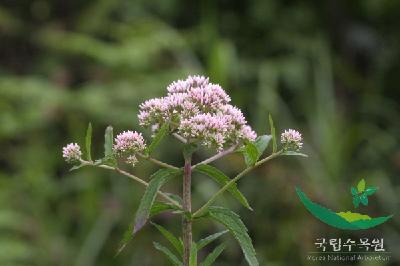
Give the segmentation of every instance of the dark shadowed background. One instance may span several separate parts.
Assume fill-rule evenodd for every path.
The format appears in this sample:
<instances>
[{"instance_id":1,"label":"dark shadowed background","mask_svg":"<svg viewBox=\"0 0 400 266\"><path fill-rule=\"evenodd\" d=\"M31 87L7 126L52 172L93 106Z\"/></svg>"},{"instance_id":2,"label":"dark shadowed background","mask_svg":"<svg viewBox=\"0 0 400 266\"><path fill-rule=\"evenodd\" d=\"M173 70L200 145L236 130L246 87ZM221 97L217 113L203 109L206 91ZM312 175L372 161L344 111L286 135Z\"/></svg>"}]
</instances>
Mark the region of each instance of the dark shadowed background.
<instances>
[{"instance_id":1,"label":"dark shadowed background","mask_svg":"<svg viewBox=\"0 0 400 266\"><path fill-rule=\"evenodd\" d=\"M168 265L161 254L152 247L152 241L166 243L154 228L147 226L119 257L113 258L123 233L133 218L143 188L119 175L96 169L68 172L69 167L62 161L61 150L66 143L75 142L83 144L86 127L89 121L93 123L95 153L101 157L104 130L107 125L112 124L116 132L129 129L142 130L148 138L150 131L139 128L137 118L138 104L149 98L163 95L169 82L193 74L204 74L223 86L232 97L233 103L243 109L250 123L259 134L268 132L268 113L273 115L277 129L296 128L304 134L306 158L280 158L251 173L238 184L256 211L245 210L227 194L218 203L228 205L239 213L249 228L261 265L320 265L306 260L307 251L315 251L315 238L336 238L383 237L386 249L393 253L390 263L365 262L353 265L400 265L399 175L400 171L400 21L400 2L387 0L321 1L270 0L238 1L175 1L85 0L61 1L39 0L0 0L0 265L77 266L133 265L148 266ZM395 214L392 220L372 230L348 232L331 228L312 217L300 203L293 188L300 185L312 199L335 210L352 210L349 187L364 177L368 184L378 186L380 190L371 197L369 206L357 210L372 216ZM199 207L219 186L204 176L194 176L194 207ZM239 247L231 236L226 235L227 248L216 264L222 266L246 265ZM175 140L165 141L155 156L170 163L181 165L182 159ZM234 155L215 164L231 177L245 166L241 157ZM211 223L195 223L195 239L222 229ZM160 216L155 220L178 234L180 220L176 217ZM151 164L144 163L133 170L138 176L146 178L157 169ZM178 193L181 183L177 180L165 188ZM195 160L203 159L206 154L198 154Z\"/></svg>"}]
</instances>

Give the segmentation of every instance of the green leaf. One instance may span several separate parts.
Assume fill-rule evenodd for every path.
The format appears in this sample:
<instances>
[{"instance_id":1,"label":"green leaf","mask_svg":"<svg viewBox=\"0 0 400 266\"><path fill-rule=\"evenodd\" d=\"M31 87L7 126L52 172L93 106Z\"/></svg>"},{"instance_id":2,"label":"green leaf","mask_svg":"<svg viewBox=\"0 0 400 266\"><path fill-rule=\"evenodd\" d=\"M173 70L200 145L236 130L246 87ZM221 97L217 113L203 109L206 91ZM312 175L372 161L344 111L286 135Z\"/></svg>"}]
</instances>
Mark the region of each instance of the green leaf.
<instances>
[{"instance_id":1,"label":"green leaf","mask_svg":"<svg viewBox=\"0 0 400 266\"><path fill-rule=\"evenodd\" d=\"M273 152L274 154L277 150L277 145L276 134L273 120L271 114L269 114L269 121L271 133L273 144Z\"/></svg>"},{"instance_id":2,"label":"green leaf","mask_svg":"<svg viewBox=\"0 0 400 266\"><path fill-rule=\"evenodd\" d=\"M364 192L360 197L360 200L363 205L366 206L368 205L368 199L367 194L366 196Z\"/></svg>"},{"instance_id":3,"label":"green leaf","mask_svg":"<svg viewBox=\"0 0 400 266\"><path fill-rule=\"evenodd\" d=\"M369 187L365 190L365 194L368 196L370 196L374 194L378 189L377 187Z\"/></svg>"},{"instance_id":4,"label":"green leaf","mask_svg":"<svg viewBox=\"0 0 400 266\"><path fill-rule=\"evenodd\" d=\"M178 258L167 248L156 242L153 242L154 247L158 250L165 254L169 261L175 266L183 266L182 262L180 262Z\"/></svg>"},{"instance_id":5,"label":"green leaf","mask_svg":"<svg viewBox=\"0 0 400 266\"><path fill-rule=\"evenodd\" d=\"M117 256L124 250L127 245L131 240L133 236L132 233L134 227L134 223L131 223L126 231L124 232L123 237L119 244L119 247L115 255L116 256Z\"/></svg>"},{"instance_id":6,"label":"green leaf","mask_svg":"<svg viewBox=\"0 0 400 266\"><path fill-rule=\"evenodd\" d=\"M353 187L351 187L351 194L354 196L356 196L358 193L357 189Z\"/></svg>"},{"instance_id":7,"label":"green leaf","mask_svg":"<svg viewBox=\"0 0 400 266\"><path fill-rule=\"evenodd\" d=\"M308 157L308 155L302 153L291 151L285 151L280 154L282 155L291 156L295 156Z\"/></svg>"},{"instance_id":8,"label":"green leaf","mask_svg":"<svg viewBox=\"0 0 400 266\"><path fill-rule=\"evenodd\" d=\"M357 189L359 193L361 193L365 190L365 186L366 184L364 179L361 179L357 185Z\"/></svg>"},{"instance_id":9,"label":"green leaf","mask_svg":"<svg viewBox=\"0 0 400 266\"><path fill-rule=\"evenodd\" d=\"M196 243L192 243L190 252L189 265L190 266L197 266L197 248Z\"/></svg>"},{"instance_id":10,"label":"green leaf","mask_svg":"<svg viewBox=\"0 0 400 266\"><path fill-rule=\"evenodd\" d=\"M244 148L243 153L245 160L246 165L249 167L249 166L253 166L257 161L259 157L260 156L257 147L252 143L250 142L246 144Z\"/></svg>"},{"instance_id":11,"label":"green leaf","mask_svg":"<svg viewBox=\"0 0 400 266\"><path fill-rule=\"evenodd\" d=\"M168 203L162 202L154 202L151 208L150 212L149 217L153 217L163 212L170 211L175 211L180 210L179 208L174 205Z\"/></svg>"},{"instance_id":12,"label":"green leaf","mask_svg":"<svg viewBox=\"0 0 400 266\"><path fill-rule=\"evenodd\" d=\"M361 200L360 201L360 197L358 195L354 195L356 196L353 196L353 204L355 208L358 208Z\"/></svg>"},{"instance_id":13,"label":"green leaf","mask_svg":"<svg viewBox=\"0 0 400 266\"><path fill-rule=\"evenodd\" d=\"M202 239L198 241L197 245L198 251L200 250L212 242L217 239L221 236L228 232L228 230L225 230L208 236L207 237Z\"/></svg>"},{"instance_id":14,"label":"green leaf","mask_svg":"<svg viewBox=\"0 0 400 266\"><path fill-rule=\"evenodd\" d=\"M110 126L108 126L105 131L104 153L104 158L103 162L108 163L112 164L110 165L114 165L116 164L116 160L114 156L113 149L113 128Z\"/></svg>"},{"instance_id":15,"label":"green leaf","mask_svg":"<svg viewBox=\"0 0 400 266\"><path fill-rule=\"evenodd\" d=\"M160 143L164 137L168 134L169 130L169 124L165 122L157 132L154 137L151 143L148 147L146 152L150 155Z\"/></svg>"},{"instance_id":16,"label":"green leaf","mask_svg":"<svg viewBox=\"0 0 400 266\"><path fill-rule=\"evenodd\" d=\"M152 175L151 180L141 200L137 211L135 217L135 225L133 230L133 234L135 234L144 226L148 219L150 214L151 209L156 197L157 193L163 184L165 184L169 179L177 174L180 170L165 169L161 169Z\"/></svg>"},{"instance_id":17,"label":"green leaf","mask_svg":"<svg viewBox=\"0 0 400 266\"><path fill-rule=\"evenodd\" d=\"M213 206L209 208L209 214L211 218L217 221L225 226L231 233L236 239L239 243L247 261L250 266L258 266L259 264L257 260L256 255L251 239L248 234L247 229L237 214L228 209L221 207Z\"/></svg>"},{"instance_id":18,"label":"green leaf","mask_svg":"<svg viewBox=\"0 0 400 266\"><path fill-rule=\"evenodd\" d=\"M223 244L221 244L215 248L205 259L201 264L200 262L200 266L212 266L212 265L214 262L223 251L225 249L225 245Z\"/></svg>"},{"instance_id":19,"label":"green leaf","mask_svg":"<svg viewBox=\"0 0 400 266\"><path fill-rule=\"evenodd\" d=\"M226 185L231 179L218 169L210 165L201 164L201 165L196 166L194 170L197 172L207 175L212 178L218 183L222 186ZM239 191L236 184L232 184L227 190L231 193L233 197L235 197L242 205L251 210L252 210L247 200L243 194Z\"/></svg>"},{"instance_id":20,"label":"green leaf","mask_svg":"<svg viewBox=\"0 0 400 266\"><path fill-rule=\"evenodd\" d=\"M88 161L92 161L91 152L92 133L92 126L90 122L88 125L88 127L86 133L85 141L86 153L86 157Z\"/></svg>"},{"instance_id":21,"label":"green leaf","mask_svg":"<svg viewBox=\"0 0 400 266\"><path fill-rule=\"evenodd\" d=\"M264 135L257 137L257 138L254 143L258 151L259 157L262 155L268 146L272 138L272 136L270 135Z\"/></svg>"},{"instance_id":22,"label":"green leaf","mask_svg":"<svg viewBox=\"0 0 400 266\"><path fill-rule=\"evenodd\" d=\"M156 227L160 232L172 245L176 250L182 256L183 251L183 247L182 244L173 234L163 227L162 226L155 223L152 223L152 225Z\"/></svg>"},{"instance_id":23,"label":"green leaf","mask_svg":"<svg viewBox=\"0 0 400 266\"><path fill-rule=\"evenodd\" d=\"M168 203L162 202L154 202L151 208L150 212L149 217L153 217L163 212L170 211L176 211L181 210L176 206ZM122 251L133 237L132 233L134 228L134 221L124 233L122 240L120 242L119 248L116 254L117 255Z\"/></svg>"}]
</instances>

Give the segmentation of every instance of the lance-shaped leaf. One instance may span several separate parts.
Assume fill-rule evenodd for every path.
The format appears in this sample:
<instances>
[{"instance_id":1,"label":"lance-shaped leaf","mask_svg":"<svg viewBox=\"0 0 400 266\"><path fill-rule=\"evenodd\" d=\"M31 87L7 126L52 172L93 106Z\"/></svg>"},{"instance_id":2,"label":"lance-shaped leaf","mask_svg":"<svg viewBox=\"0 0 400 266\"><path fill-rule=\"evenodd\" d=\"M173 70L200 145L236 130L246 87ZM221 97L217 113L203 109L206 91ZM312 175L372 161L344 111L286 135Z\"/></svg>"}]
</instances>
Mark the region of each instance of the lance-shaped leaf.
<instances>
[{"instance_id":1,"label":"lance-shaped leaf","mask_svg":"<svg viewBox=\"0 0 400 266\"><path fill-rule=\"evenodd\" d=\"M197 245L198 251L200 250L212 242L217 239L221 236L228 232L228 230L223 230L225 231L218 232L214 234L210 235L205 238L202 239L198 241Z\"/></svg>"},{"instance_id":2,"label":"lance-shaped leaf","mask_svg":"<svg viewBox=\"0 0 400 266\"><path fill-rule=\"evenodd\" d=\"M103 161L112 165L116 165L116 160L114 156L113 149L113 128L110 126L108 126L105 131L104 153L104 157Z\"/></svg>"},{"instance_id":3,"label":"lance-shaped leaf","mask_svg":"<svg viewBox=\"0 0 400 266\"><path fill-rule=\"evenodd\" d=\"M160 143L164 137L168 134L169 130L169 125L168 123L164 123L154 136L152 141L148 147L146 151L148 155L149 154L150 155Z\"/></svg>"},{"instance_id":4,"label":"lance-shaped leaf","mask_svg":"<svg viewBox=\"0 0 400 266\"><path fill-rule=\"evenodd\" d=\"M245 160L245 162L247 166L251 166L255 164L259 158L260 155L258 150L254 143L249 142L244 146L243 153Z\"/></svg>"},{"instance_id":5,"label":"lance-shaped leaf","mask_svg":"<svg viewBox=\"0 0 400 266\"><path fill-rule=\"evenodd\" d=\"M273 152L275 153L277 150L277 145L276 134L273 120L271 114L269 114L269 121L271 133L273 145Z\"/></svg>"},{"instance_id":6,"label":"lance-shaped leaf","mask_svg":"<svg viewBox=\"0 0 400 266\"><path fill-rule=\"evenodd\" d=\"M183 251L183 247L181 242L169 231L160 225L156 224L157 223L152 223L152 225L156 227L160 232L172 245L181 256L182 256Z\"/></svg>"},{"instance_id":7,"label":"lance-shaped leaf","mask_svg":"<svg viewBox=\"0 0 400 266\"><path fill-rule=\"evenodd\" d=\"M260 157L264 152L268 146L272 138L272 136L270 135L264 135L257 137L257 138L254 143L258 151L258 157Z\"/></svg>"},{"instance_id":8,"label":"lance-shaped leaf","mask_svg":"<svg viewBox=\"0 0 400 266\"><path fill-rule=\"evenodd\" d=\"M88 161L92 161L91 152L92 133L92 126L90 122L88 125L88 127L86 133L85 141L86 153L86 157Z\"/></svg>"},{"instance_id":9,"label":"lance-shaped leaf","mask_svg":"<svg viewBox=\"0 0 400 266\"><path fill-rule=\"evenodd\" d=\"M202 164L195 167L195 171L209 176L222 186L226 185L231 179L218 169L210 165L209 165ZM252 210L247 200L243 194L239 191L236 184L232 184L228 189L228 190L242 205L251 210Z\"/></svg>"},{"instance_id":10,"label":"lance-shaped leaf","mask_svg":"<svg viewBox=\"0 0 400 266\"><path fill-rule=\"evenodd\" d=\"M359 193L362 193L365 189L365 187L366 183L364 179L361 179L357 185L357 189Z\"/></svg>"},{"instance_id":11,"label":"lance-shaped leaf","mask_svg":"<svg viewBox=\"0 0 400 266\"><path fill-rule=\"evenodd\" d=\"M281 155L291 156L295 156L308 157L308 155L298 152L292 151L283 151Z\"/></svg>"},{"instance_id":12,"label":"lance-shaped leaf","mask_svg":"<svg viewBox=\"0 0 400 266\"><path fill-rule=\"evenodd\" d=\"M212 266L212 265L218 257L223 251L225 249L225 245L223 244L221 244L215 248L205 259L201 264L200 262L200 266Z\"/></svg>"},{"instance_id":13,"label":"lance-shaped leaf","mask_svg":"<svg viewBox=\"0 0 400 266\"><path fill-rule=\"evenodd\" d=\"M158 250L165 254L168 260L175 266L183 266L182 262L180 262L178 258L167 248L156 242L153 242L154 247Z\"/></svg>"},{"instance_id":14,"label":"lance-shaped leaf","mask_svg":"<svg viewBox=\"0 0 400 266\"><path fill-rule=\"evenodd\" d=\"M152 206L150 211L149 218L153 217L161 213L169 211L178 211L181 209L176 206L168 203L162 202L154 202ZM132 222L128 229L124 232L122 240L120 242L119 247L116 253L116 255L123 251L123 250L129 242L133 237L134 222Z\"/></svg>"},{"instance_id":15,"label":"lance-shaped leaf","mask_svg":"<svg viewBox=\"0 0 400 266\"><path fill-rule=\"evenodd\" d=\"M256 253L252 243L251 239L248 234L247 229L237 214L228 209L221 207L212 206L209 209L208 213L211 218L217 221L225 226L231 233L236 239L239 243L247 261L250 266L257 266L259 265L258 261L256 257Z\"/></svg>"},{"instance_id":16,"label":"lance-shaped leaf","mask_svg":"<svg viewBox=\"0 0 400 266\"><path fill-rule=\"evenodd\" d=\"M172 204L164 202L156 202L158 201L154 202L151 208L149 217L153 217L161 213L169 211L179 211L180 209L176 206Z\"/></svg>"},{"instance_id":17,"label":"lance-shaped leaf","mask_svg":"<svg viewBox=\"0 0 400 266\"><path fill-rule=\"evenodd\" d=\"M197 248L196 243L192 243L190 252L189 265L190 266L197 266Z\"/></svg>"},{"instance_id":18,"label":"lance-shaped leaf","mask_svg":"<svg viewBox=\"0 0 400 266\"><path fill-rule=\"evenodd\" d=\"M151 180L141 200L137 211L135 217L135 223L133 231L133 234L137 233L145 224L149 217L151 209L156 197L157 193L162 186L172 177L176 175L181 171L179 170L165 169L161 169L152 175Z\"/></svg>"}]
</instances>

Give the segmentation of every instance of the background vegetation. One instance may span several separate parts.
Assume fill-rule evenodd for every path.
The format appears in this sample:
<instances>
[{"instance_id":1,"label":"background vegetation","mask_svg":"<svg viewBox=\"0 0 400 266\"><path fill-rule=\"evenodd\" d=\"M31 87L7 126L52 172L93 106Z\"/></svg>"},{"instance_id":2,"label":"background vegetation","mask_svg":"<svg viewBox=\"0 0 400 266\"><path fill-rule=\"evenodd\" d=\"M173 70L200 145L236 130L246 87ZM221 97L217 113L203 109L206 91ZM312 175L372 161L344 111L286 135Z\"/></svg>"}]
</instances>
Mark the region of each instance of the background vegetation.
<instances>
[{"instance_id":1,"label":"background vegetation","mask_svg":"<svg viewBox=\"0 0 400 266\"><path fill-rule=\"evenodd\" d=\"M30 1L1 0L0 8L0 265L80 266L103 265L165 265L165 261L152 246L152 240L164 242L151 225L144 229L120 256L112 258L122 235L132 219L143 189L123 177L107 172L91 169L70 173L61 156L61 148L68 142L77 141L82 144L87 124L91 120L94 127L94 145L101 154L104 128L111 123L117 131L132 129L139 130L136 115L139 103L149 98L161 95L169 83L188 74L204 74L223 86L231 94L234 103L244 110L249 121L260 134L268 131L268 113L272 113L278 130L293 126L303 132L308 159L282 158L254 171L239 184L254 208L254 212L245 211L228 195L221 199L241 214L252 235L261 265L309 265L305 255L314 249L315 238L383 237L387 249L393 253L390 263L361 263L357 265L400 265L399 175L400 169L400 74L400 34L399 27L400 1L346 1L340 0L318 1L273 0L233 1L183 1L171 0L143 1L118 0ZM293 187L298 184L316 201L336 210L352 210L350 188L361 178L381 189L372 198L368 208L362 207L360 211L375 216L396 214L391 221L373 230L357 232L338 231L323 224L308 214L297 198ZM194 206L199 206L218 186L200 175L194 179ZM217 265L245 265L239 247L225 235L228 246ZM182 159L172 138L156 156L171 163L182 164ZM244 166L239 155L217 163L229 175L236 173ZM178 232L180 220L174 217L162 216L156 220ZM211 224L195 225L195 238L220 229ZM152 165L145 163L133 171L144 178L156 170ZM181 185L178 181L169 188L178 191Z\"/></svg>"}]
</instances>

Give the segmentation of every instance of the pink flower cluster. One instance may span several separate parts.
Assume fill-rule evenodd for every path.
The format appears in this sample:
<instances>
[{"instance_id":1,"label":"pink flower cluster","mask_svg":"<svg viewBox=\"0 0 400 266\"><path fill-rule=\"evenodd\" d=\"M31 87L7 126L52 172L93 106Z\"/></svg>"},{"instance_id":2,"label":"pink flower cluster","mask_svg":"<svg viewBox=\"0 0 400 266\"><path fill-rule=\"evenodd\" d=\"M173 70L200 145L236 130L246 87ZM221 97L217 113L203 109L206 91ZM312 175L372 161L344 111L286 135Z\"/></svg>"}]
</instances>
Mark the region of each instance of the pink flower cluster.
<instances>
[{"instance_id":1,"label":"pink flower cluster","mask_svg":"<svg viewBox=\"0 0 400 266\"><path fill-rule=\"evenodd\" d=\"M281 135L281 141L284 146L284 149L287 150L293 150L297 151L301 149L303 145L302 140L302 135L298 131L291 129L287 129L289 130L285 130Z\"/></svg>"},{"instance_id":2,"label":"pink flower cluster","mask_svg":"<svg viewBox=\"0 0 400 266\"><path fill-rule=\"evenodd\" d=\"M113 150L117 153L134 152L139 152L143 151L146 147L146 145L141 133L136 132L132 131L124 131L116 136L114 140L115 142L113 146Z\"/></svg>"},{"instance_id":3,"label":"pink flower cluster","mask_svg":"<svg viewBox=\"0 0 400 266\"><path fill-rule=\"evenodd\" d=\"M139 121L142 126L151 127L155 129L160 125L166 122L171 122L178 134L192 141L197 141L206 146L221 149L226 146L236 144L246 140L254 141L256 137L256 133L247 125L247 122L240 110L230 104L231 99L220 85L216 84L210 83L208 78L201 76L190 76L185 80L181 80L175 81L166 88L168 92L167 96L148 100L140 105Z\"/></svg>"},{"instance_id":4,"label":"pink flower cluster","mask_svg":"<svg viewBox=\"0 0 400 266\"><path fill-rule=\"evenodd\" d=\"M71 163L79 161L81 159L82 153L80 147L77 143L71 143L64 147L63 148L63 157L67 162Z\"/></svg>"},{"instance_id":5,"label":"pink flower cluster","mask_svg":"<svg viewBox=\"0 0 400 266\"><path fill-rule=\"evenodd\" d=\"M124 131L116 136L114 140L114 142L113 149L116 154L121 155L128 155L126 162L130 164L135 165L138 160L137 159L134 154L140 152L145 151L143 150L147 147L141 133L136 132L132 131Z\"/></svg>"}]
</instances>

